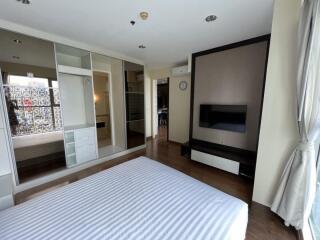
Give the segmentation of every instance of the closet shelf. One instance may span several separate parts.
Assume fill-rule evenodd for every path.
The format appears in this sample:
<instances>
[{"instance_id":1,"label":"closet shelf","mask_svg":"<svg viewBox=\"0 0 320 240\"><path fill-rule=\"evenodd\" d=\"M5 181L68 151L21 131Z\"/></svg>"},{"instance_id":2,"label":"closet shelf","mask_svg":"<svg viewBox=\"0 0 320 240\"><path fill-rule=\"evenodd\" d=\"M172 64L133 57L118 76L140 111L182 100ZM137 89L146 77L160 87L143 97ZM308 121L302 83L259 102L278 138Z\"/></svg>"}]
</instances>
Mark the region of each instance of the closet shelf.
<instances>
[{"instance_id":1,"label":"closet shelf","mask_svg":"<svg viewBox=\"0 0 320 240\"><path fill-rule=\"evenodd\" d=\"M131 122L144 121L146 119L138 119L136 120L130 120L126 122Z\"/></svg>"},{"instance_id":2,"label":"closet shelf","mask_svg":"<svg viewBox=\"0 0 320 240\"><path fill-rule=\"evenodd\" d=\"M73 130L86 128L95 127L95 125L93 124L80 124L82 125L78 125L66 126L64 127L64 131L73 131Z\"/></svg>"},{"instance_id":3,"label":"closet shelf","mask_svg":"<svg viewBox=\"0 0 320 240\"><path fill-rule=\"evenodd\" d=\"M126 93L131 94L144 94L144 92L131 92L127 91Z\"/></svg>"},{"instance_id":4,"label":"closet shelf","mask_svg":"<svg viewBox=\"0 0 320 240\"><path fill-rule=\"evenodd\" d=\"M88 69L83 68L79 68L70 66L62 65L58 65L58 72L61 73L76 75L83 76L92 76L92 71Z\"/></svg>"}]
</instances>

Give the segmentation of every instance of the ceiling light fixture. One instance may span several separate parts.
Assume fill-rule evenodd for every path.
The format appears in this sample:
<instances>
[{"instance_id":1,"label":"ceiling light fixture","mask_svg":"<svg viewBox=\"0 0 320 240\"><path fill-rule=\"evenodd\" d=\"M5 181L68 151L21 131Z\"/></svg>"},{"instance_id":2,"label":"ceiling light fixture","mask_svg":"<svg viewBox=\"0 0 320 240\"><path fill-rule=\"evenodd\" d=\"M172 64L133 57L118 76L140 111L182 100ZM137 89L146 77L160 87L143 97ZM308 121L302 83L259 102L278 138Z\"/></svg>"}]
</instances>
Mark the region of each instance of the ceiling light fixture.
<instances>
[{"instance_id":1,"label":"ceiling light fixture","mask_svg":"<svg viewBox=\"0 0 320 240\"><path fill-rule=\"evenodd\" d=\"M217 18L218 17L214 15L210 15L206 17L205 20L207 22L211 22L216 20Z\"/></svg>"},{"instance_id":2,"label":"ceiling light fixture","mask_svg":"<svg viewBox=\"0 0 320 240\"><path fill-rule=\"evenodd\" d=\"M14 39L13 42L15 42L17 44L22 44L22 41L18 39Z\"/></svg>"},{"instance_id":3,"label":"ceiling light fixture","mask_svg":"<svg viewBox=\"0 0 320 240\"><path fill-rule=\"evenodd\" d=\"M140 49L145 49L146 47L146 46L142 44L138 46Z\"/></svg>"},{"instance_id":4,"label":"ceiling light fixture","mask_svg":"<svg viewBox=\"0 0 320 240\"><path fill-rule=\"evenodd\" d=\"M149 16L148 12L140 12L140 16L142 20L147 20L148 16Z\"/></svg>"},{"instance_id":5,"label":"ceiling light fixture","mask_svg":"<svg viewBox=\"0 0 320 240\"><path fill-rule=\"evenodd\" d=\"M30 0L17 0L17 1L22 3L28 5L31 3Z\"/></svg>"}]
</instances>

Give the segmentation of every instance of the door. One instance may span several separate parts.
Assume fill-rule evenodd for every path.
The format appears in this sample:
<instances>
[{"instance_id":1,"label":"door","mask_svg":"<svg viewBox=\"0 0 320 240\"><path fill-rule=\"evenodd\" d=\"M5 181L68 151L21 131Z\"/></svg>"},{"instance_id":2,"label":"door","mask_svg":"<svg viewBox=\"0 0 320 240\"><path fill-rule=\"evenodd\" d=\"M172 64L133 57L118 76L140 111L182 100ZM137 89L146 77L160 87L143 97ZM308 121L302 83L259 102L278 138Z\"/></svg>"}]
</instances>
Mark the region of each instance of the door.
<instances>
[{"instance_id":1,"label":"door","mask_svg":"<svg viewBox=\"0 0 320 240\"><path fill-rule=\"evenodd\" d=\"M157 80L153 80L153 88L152 101L153 105L152 110L153 108L153 112L152 117L153 115L152 124L152 135L154 139L158 133L158 114L157 97Z\"/></svg>"}]
</instances>

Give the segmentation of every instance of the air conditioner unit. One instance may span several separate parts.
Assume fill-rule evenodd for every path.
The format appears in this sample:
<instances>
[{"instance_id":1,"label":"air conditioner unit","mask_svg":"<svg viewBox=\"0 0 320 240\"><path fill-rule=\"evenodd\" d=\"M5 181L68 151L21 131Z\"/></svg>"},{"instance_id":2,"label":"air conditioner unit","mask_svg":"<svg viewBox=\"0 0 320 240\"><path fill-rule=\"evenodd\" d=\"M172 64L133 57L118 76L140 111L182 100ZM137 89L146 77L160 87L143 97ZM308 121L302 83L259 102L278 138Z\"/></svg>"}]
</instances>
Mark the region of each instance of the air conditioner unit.
<instances>
[{"instance_id":1,"label":"air conditioner unit","mask_svg":"<svg viewBox=\"0 0 320 240\"><path fill-rule=\"evenodd\" d=\"M186 66L183 66L172 68L172 76L183 76L189 74L188 67L188 65L184 65Z\"/></svg>"},{"instance_id":2,"label":"air conditioner unit","mask_svg":"<svg viewBox=\"0 0 320 240\"><path fill-rule=\"evenodd\" d=\"M192 57L192 56L190 53L188 56L188 64L183 66L172 68L172 76L183 76L191 73Z\"/></svg>"}]
</instances>

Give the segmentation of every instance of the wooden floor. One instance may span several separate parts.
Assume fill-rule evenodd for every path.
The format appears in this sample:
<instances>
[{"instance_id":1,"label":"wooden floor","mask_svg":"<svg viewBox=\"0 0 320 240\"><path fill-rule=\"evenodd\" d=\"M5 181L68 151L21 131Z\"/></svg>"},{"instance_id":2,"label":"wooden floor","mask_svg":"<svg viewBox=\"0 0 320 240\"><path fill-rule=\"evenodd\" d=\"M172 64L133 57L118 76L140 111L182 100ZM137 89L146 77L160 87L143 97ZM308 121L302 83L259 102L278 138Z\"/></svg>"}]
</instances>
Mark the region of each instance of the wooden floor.
<instances>
[{"instance_id":1,"label":"wooden floor","mask_svg":"<svg viewBox=\"0 0 320 240\"><path fill-rule=\"evenodd\" d=\"M295 230L285 227L281 219L274 214L267 208L257 203L251 202L252 191L253 187L253 182L245 178L228 173L208 166L203 164L192 161L184 157L180 156L180 145L173 143L169 143L163 139L156 139L158 140L148 141L146 150L141 150L119 158L107 162L80 172L30 190L17 194L15 198L17 204L45 193L53 189L70 183L113 166L140 156L146 156L176 169L186 174L225 192L241 199L249 204L249 219L246 239L249 240L286 240L297 239Z\"/></svg>"},{"instance_id":2,"label":"wooden floor","mask_svg":"<svg viewBox=\"0 0 320 240\"><path fill-rule=\"evenodd\" d=\"M65 151L62 152L56 153L44 156L21 161L17 161L16 165L19 179L19 182L22 183L53 173L66 169Z\"/></svg>"}]
</instances>

